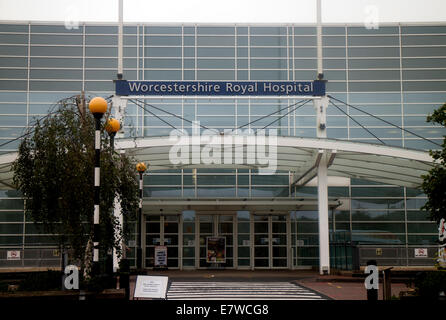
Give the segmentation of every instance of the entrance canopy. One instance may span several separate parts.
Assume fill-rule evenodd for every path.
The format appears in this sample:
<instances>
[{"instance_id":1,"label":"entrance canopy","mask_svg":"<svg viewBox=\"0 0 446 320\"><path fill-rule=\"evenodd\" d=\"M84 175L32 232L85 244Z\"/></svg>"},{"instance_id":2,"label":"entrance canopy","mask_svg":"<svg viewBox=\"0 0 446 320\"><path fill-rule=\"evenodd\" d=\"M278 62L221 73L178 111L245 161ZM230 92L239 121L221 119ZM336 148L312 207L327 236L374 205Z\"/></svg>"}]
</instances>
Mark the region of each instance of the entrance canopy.
<instances>
[{"instance_id":1,"label":"entrance canopy","mask_svg":"<svg viewBox=\"0 0 446 320\"><path fill-rule=\"evenodd\" d=\"M364 179L382 183L415 188L419 187L422 182L421 176L433 167L433 160L428 152L417 150L366 143L320 138L279 137L277 138L275 170L291 171L294 178L293 184L304 185L316 176L318 164L322 156L326 156L328 163L328 175L333 176ZM190 146L182 150L188 150L188 154L181 156L190 160L179 164L171 161L170 155L173 147L180 148L186 144L165 137L153 137L126 139L116 139L115 149L120 149L133 156L138 160L148 163L150 170L198 168L232 168L259 169L271 166L272 156L266 146L265 154L262 159L262 154L256 154L255 163L249 163L244 158L242 163L238 163L223 161L219 163L193 163L193 152L197 150ZM0 155L0 180L1 188L14 189L12 181L12 162L17 158L17 152ZM250 152L252 144L248 139L239 150L233 145L226 146L222 145L221 154L228 151L237 152ZM201 143L199 146L201 153L206 146L206 143ZM220 148L216 146L214 150Z\"/></svg>"},{"instance_id":2,"label":"entrance canopy","mask_svg":"<svg viewBox=\"0 0 446 320\"><path fill-rule=\"evenodd\" d=\"M292 171L294 179L293 184L304 185L316 176L318 164L322 156L326 156L328 163L328 175L333 176L364 179L382 183L415 188L419 187L422 182L421 176L433 167L433 160L428 152L417 150L366 143L320 138L279 137L277 139L276 153L277 157L276 170ZM234 154L241 151L249 152L252 142L246 140L241 150L233 145L220 147L222 161L210 164L193 162L193 148L168 137L149 137L133 139L120 139L116 141L116 149L121 149L130 154L140 161L148 162L149 170L198 168L227 168L260 169L271 165L271 159L272 155L268 153L268 146L263 159L261 154L256 154L255 163L248 163L245 158L243 163L229 163L223 159L225 151ZM188 154L182 156L187 160L180 163L171 160L171 151L174 146L178 149L184 146ZM202 153L207 144L202 143L199 149ZM220 148L215 145L214 150Z\"/></svg>"}]
</instances>

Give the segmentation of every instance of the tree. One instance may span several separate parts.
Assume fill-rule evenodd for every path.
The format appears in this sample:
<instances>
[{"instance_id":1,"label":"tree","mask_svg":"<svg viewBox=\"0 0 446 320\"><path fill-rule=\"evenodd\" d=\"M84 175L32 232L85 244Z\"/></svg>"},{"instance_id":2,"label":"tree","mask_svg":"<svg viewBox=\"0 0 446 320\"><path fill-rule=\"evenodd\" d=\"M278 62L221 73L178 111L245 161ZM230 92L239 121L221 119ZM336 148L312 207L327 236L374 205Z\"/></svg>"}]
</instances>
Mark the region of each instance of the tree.
<instances>
[{"instance_id":1,"label":"tree","mask_svg":"<svg viewBox=\"0 0 446 320\"><path fill-rule=\"evenodd\" d=\"M18 156L13 165L15 186L22 192L25 202L25 212L36 224L40 225L45 233L54 235L61 247L69 247L74 260L78 261L83 271L90 264L89 252L93 234L94 192L94 117L78 106L72 97L58 102L56 111L37 121L34 127L29 129L29 133L19 146ZM102 149L101 157L100 230L100 248L101 256L114 247L120 255L123 233L113 213L114 199L118 196L124 215L134 214L138 206L138 185L132 160L125 155L114 152L110 145L108 136L102 127L101 138Z\"/></svg>"},{"instance_id":2,"label":"tree","mask_svg":"<svg viewBox=\"0 0 446 320\"><path fill-rule=\"evenodd\" d=\"M434 166L427 175L422 176L423 179L422 188L428 199L426 203L422 208L430 213L431 220L439 223L442 218L446 219L446 136L443 138L442 149L436 150L431 150L430 154L436 162ZM433 114L427 117L427 121L440 124L446 128L446 102L443 106L434 111Z\"/></svg>"}]
</instances>

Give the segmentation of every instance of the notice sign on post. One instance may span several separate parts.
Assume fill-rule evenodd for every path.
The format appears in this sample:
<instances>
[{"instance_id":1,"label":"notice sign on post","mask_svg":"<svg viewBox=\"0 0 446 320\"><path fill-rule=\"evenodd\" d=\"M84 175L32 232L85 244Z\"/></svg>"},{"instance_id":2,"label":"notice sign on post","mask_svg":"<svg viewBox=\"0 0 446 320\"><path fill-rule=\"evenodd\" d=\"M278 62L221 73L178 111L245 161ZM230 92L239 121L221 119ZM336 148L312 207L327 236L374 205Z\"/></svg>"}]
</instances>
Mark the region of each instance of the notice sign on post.
<instances>
[{"instance_id":1,"label":"notice sign on post","mask_svg":"<svg viewBox=\"0 0 446 320\"><path fill-rule=\"evenodd\" d=\"M13 250L11 251L7 251L7 260L20 260L20 250Z\"/></svg>"},{"instance_id":2,"label":"notice sign on post","mask_svg":"<svg viewBox=\"0 0 446 320\"><path fill-rule=\"evenodd\" d=\"M154 255L154 263L155 267L167 267L167 247L165 246L155 246Z\"/></svg>"},{"instance_id":3,"label":"notice sign on post","mask_svg":"<svg viewBox=\"0 0 446 320\"><path fill-rule=\"evenodd\" d=\"M224 237L207 237L207 263L225 263L226 261L226 238Z\"/></svg>"},{"instance_id":4,"label":"notice sign on post","mask_svg":"<svg viewBox=\"0 0 446 320\"><path fill-rule=\"evenodd\" d=\"M427 248L415 248L415 250L414 254L415 258L427 258L428 256L428 252Z\"/></svg>"},{"instance_id":5,"label":"notice sign on post","mask_svg":"<svg viewBox=\"0 0 446 320\"><path fill-rule=\"evenodd\" d=\"M137 276L134 294L134 298L160 298L165 299L167 290L168 281L168 277L160 276Z\"/></svg>"}]
</instances>

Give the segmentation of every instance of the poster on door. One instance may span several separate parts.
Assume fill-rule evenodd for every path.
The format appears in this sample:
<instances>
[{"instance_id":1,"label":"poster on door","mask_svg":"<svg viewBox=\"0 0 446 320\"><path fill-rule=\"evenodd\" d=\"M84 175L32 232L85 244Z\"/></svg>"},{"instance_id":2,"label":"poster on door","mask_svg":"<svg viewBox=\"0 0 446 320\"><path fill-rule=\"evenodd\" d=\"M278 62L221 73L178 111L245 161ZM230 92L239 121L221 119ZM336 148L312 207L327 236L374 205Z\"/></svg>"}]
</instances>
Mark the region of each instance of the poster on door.
<instances>
[{"instance_id":1,"label":"poster on door","mask_svg":"<svg viewBox=\"0 0 446 320\"><path fill-rule=\"evenodd\" d=\"M167 265L167 247L165 246L155 246L154 254L155 256L154 266L157 267L166 267Z\"/></svg>"},{"instance_id":2,"label":"poster on door","mask_svg":"<svg viewBox=\"0 0 446 320\"><path fill-rule=\"evenodd\" d=\"M206 244L207 252L207 257L206 262L209 263L225 263L226 261L226 238L224 237L207 237L207 246Z\"/></svg>"}]
</instances>

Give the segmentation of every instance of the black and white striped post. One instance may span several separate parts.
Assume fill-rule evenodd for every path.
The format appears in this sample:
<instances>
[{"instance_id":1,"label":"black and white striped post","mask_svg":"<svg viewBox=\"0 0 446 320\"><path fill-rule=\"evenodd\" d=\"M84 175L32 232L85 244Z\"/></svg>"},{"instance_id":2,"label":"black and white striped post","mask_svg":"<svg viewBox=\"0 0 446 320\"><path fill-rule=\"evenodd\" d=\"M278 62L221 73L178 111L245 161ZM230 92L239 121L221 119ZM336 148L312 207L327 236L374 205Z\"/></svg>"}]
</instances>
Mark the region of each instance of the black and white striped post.
<instances>
[{"instance_id":1,"label":"black and white striped post","mask_svg":"<svg viewBox=\"0 0 446 320\"><path fill-rule=\"evenodd\" d=\"M138 226L137 245L136 266L138 270L142 268L142 247L141 243L142 231L142 212L143 190L143 175L147 168L146 164L143 162L141 162L136 165L136 168L139 173L139 188L140 198L139 207L138 222Z\"/></svg>"},{"instance_id":2,"label":"black and white striped post","mask_svg":"<svg viewBox=\"0 0 446 320\"><path fill-rule=\"evenodd\" d=\"M92 275L97 275L100 273L99 258L99 245L100 231L99 227L100 217L100 165L101 143L101 119L106 111L107 109L107 104L106 100L100 97L94 97L89 104L89 109L95 119L95 157L94 180L94 210L93 243L93 254Z\"/></svg>"},{"instance_id":3,"label":"black and white striped post","mask_svg":"<svg viewBox=\"0 0 446 320\"><path fill-rule=\"evenodd\" d=\"M107 122L105 128L110 137L110 145L112 149L113 152L114 150L114 138L117 132L120 130L121 126L118 120L114 119L115 118L110 118Z\"/></svg>"}]
</instances>

